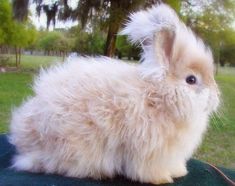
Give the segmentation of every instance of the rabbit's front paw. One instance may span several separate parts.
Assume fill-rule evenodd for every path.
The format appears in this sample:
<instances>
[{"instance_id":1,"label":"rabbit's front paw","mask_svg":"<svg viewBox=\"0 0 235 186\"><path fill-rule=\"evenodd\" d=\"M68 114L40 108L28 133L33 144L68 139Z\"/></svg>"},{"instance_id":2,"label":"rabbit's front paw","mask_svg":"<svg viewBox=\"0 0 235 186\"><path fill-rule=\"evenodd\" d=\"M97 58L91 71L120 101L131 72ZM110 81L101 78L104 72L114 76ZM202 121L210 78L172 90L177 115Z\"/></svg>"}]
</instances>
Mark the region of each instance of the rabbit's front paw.
<instances>
[{"instance_id":1,"label":"rabbit's front paw","mask_svg":"<svg viewBox=\"0 0 235 186\"><path fill-rule=\"evenodd\" d=\"M156 179L150 182L153 184L160 184L173 183L173 180L169 174L168 176L164 176L160 177L158 175L157 179Z\"/></svg>"},{"instance_id":2,"label":"rabbit's front paw","mask_svg":"<svg viewBox=\"0 0 235 186\"><path fill-rule=\"evenodd\" d=\"M185 166L186 165L182 165L178 166L174 169L170 172L172 172L171 175L173 178L177 178L182 177L186 175L187 175L188 172Z\"/></svg>"}]
</instances>

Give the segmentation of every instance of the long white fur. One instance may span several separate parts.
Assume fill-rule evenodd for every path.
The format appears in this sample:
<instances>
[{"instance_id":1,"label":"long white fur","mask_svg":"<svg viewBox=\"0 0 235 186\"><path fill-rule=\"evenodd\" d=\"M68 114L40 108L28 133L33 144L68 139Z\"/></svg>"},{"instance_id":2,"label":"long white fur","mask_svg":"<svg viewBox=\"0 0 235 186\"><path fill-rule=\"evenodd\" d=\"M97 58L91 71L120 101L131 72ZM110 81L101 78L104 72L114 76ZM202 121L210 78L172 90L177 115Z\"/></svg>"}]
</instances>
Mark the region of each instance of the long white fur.
<instances>
[{"instance_id":1,"label":"long white fur","mask_svg":"<svg viewBox=\"0 0 235 186\"><path fill-rule=\"evenodd\" d=\"M82 57L71 60L41 72L33 85L34 96L30 98L21 106L13 112L10 129L11 133L9 139L17 148L18 153L14 158L13 167L18 170L24 170L36 172L57 173L69 176L98 178L111 177L120 174L134 180L156 184L160 183L173 182L172 178L187 175L186 162L200 143L207 126L209 114L217 108L219 101L217 88L213 78L211 54L205 48L202 42L198 42L194 35L179 22L179 27L183 26L183 36L177 31L174 52L176 52L178 47L186 46L181 58L184 61L177 80L167 74L166 65L161 67L151 59L151 63L146 62L149 58L145 58L145 64L139 65L128 64L121 61L103 57L96 58ZM161 5L149 10L138 13L131 16L138 18L139 21L128 24L126 30L134 42L158 32L159 28L158 24L151 24L156 19L160 26L165 24L168 19L178 21L178 16L167 6ZM202 73L197 86L189 86L185 81L185 76L194 71L187 66L194 58L200 56L205 62L200 64L203 70L208 68L208 73ZM204 82L205 78L210 80L208 86ZM189 38L188 42L184 42L184 38ZM165 76L161 75L164 70ZM153 57L154 53L148 55Z\"/></svg>"},{"instance_id":2,"label":"long white fur","mask_svg":"<svg viewBox=\"0 0 235 186\"><path fill-rule=\"evenodd\" d=\"M128 21L125 26L124 29L119 32L120 35L128 35L129 40L134 44L141 44L143 51L141 58L143 64L148 66L152 65L152 68L157 68L161 76L163 76L166 69L166 66L160 63L160 61L157 57L154 50L154 44L155 34L160 31L164 29L171 30L175 32L176 36L175 40L179 40L174 43L179 43L184 46L188 45L188 49L193 50L196 52L205 53L212 58L212 54L209 48L205 46L201 39L195 36L191 30L185 26L185 24L180 21L175 11L165 4L159 4L161 5L154 6L150 8L131 14ZM143 71L143 76L151 72L147 71ZM176 49L181 46L175 46Z\"/></svg>"},{"instance_id":3,"label":"long white fur","mask_svg":"<svg viewBox=\"0 0 235 186\"><path fill-rule=\"evenodd\" d=\"M143 41L147 39L153 40L154 34L159 31L163 29L163 28L174 29L180 22L175 12L168 6L164 4L160 4L162 5L154 6L146 10L144 10L134 13L131 14L129 18L130 20L126 23L126 27L119 33L123 35L128 35L129 39L134 43L142 42Z\"/></svg>"}]
</instances>

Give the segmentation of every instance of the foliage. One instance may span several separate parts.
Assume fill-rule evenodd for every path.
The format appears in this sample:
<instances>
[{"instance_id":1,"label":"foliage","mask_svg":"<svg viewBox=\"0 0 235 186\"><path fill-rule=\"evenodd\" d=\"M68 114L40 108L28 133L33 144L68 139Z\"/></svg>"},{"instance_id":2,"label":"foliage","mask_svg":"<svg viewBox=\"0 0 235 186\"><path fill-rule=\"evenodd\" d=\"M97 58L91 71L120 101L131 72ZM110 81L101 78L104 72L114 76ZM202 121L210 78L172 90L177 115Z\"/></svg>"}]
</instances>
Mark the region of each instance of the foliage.
<instances>
[{"instance_id":1,"label":"foliage","mask_svg":"<svg viewBox=\"0 0 235 186\"><path fill-rule=\"evenodd\" d=\"M27 35L28 33L27 43L25 47L27 49L32 50L36 49L36 43L38 39L39 33L31 23L28 23L27 28Z\"/></svg>"},{"instance_id":2,"label":"foliage","mask_svg":"<svg viewBox=\"0 0 235 186\"><path fill-rule=\"evenodd\" d=\"M13 27L12 17L12 13L10 3L9 4L8 0L1 0L0 3L0 34L0 44L3 44L7 42L11 31L13 30L12 25Z\"/></svg>"},{"instance_id":3,"label":"foliage","mask_svg":"<svg viewBox=\"0 0 235 186\"><path fill-rule=\"evenodd\" d=\"M72 39L68 37L66 37L65 33L64 33L61 31L55 31L51 32L45 31L47 32L40 32L40 39L38 39L37 44L37 48L40 50L44 50L46 55L56 55L63 56L63 59L67 54L68 52L72 50L74 43Z\"/></svg>"},{"instance_id":4,"label":"foliage","mask_svg":"<svg viewBox=\"0 0 235 186\"><path fill-rule=\"evenodd\" d=\"M230 64L231 66L235 66L235 44L231 45L226 45L221 48L220 55L220 62L223 67L226 64Z\"/></svg>"},{"instance_id":5,"label":"foliage","mask_svg":"<svg viewBox=\"0 0 235 186\"><path fill-rule=\"evenodd\" d=\"M36 33L36 31L33 25L28 22L25 22L21 23L13 20L12 18L12 14L11 5L8 0L1 0L0 3L0 23L1 21L0 28L1 44L7 44L13 46L25 47L31 44L35 41Z\"/></svg>"},{"instance_id":6,"label":"foliage","mask_svg":"<svg viewBox=\"0 0 235 186\"><path fill-rule=\"evenodd\" d=\"M53 26L55 29L56 17L57 13L59 4L58 1L52 1L52 3L50 4L43 4L43 1L41 0L35 0L35 1L37 5L36 9L38 17L39 15L40 17L41 11L42 9L45 13L47 18L47 29L48 31L51 21L53 22Z\"/></svg>"},{"instance_id":7,"label":"foliage","mask_svg":"<svg viewBox=\"0 0 235 186\"><path fill-rule=\"evenodd\" d=\"M65 53L69 51L70 50L72 46L70 41L71 40L65 37L65 36L61 34L59 38L55 41L56 46L56 50L60 51L61 52L65 52Z\"/></svg>"},{"instance_id":8,"label":"foliage","mask_svg":"<svg viewBox=\"0 0 235 186\"><path fill-rule=\"evenodd\" d=\"M225 50L229 48L229 46L235 45L235 39L234 35L235 31L231 25L235 24L234 23L235 13L235 1L231 0L220 1L214 0L209 0L202 2L191 0L189 4L183 3L182 5L181 12L184 16L184 18L187 24L194 29L195 32L199 35L206 41L208 45L210 45L213 51L215 59L215 62L223 62L220 60L221 54L221 49ZM231 61L232 62L235 60Z\"/></svg>"},{"instance_id":9,"label":"foliage","mask_svg":"<svg viewBox=\"0 0 235 186\"><path fill-rule=\"evenodd\" d=\"M141 53L140 49L141 50L139 46L134 46L128 42L130 41L127 40L127 36L123 36L119 35L117 38L116 46L117 50L117 54L116 55L121 59L123 57L128 57L128 60L131 60L132 57L134 60L139 60L140 56L140 51Z\"/></svg>"},{"instance_id":10,"label":"foliage","mask_svg":"<svg viewBox=\"0 0 235 186\"><path fill-rule=\"evenodd\" d=\"M46 32L42 34L44 36L42 37L41 38L38 43L38 46L42 49L46 51L53 51L57 50L57 39L58 41L61 36L61 33L57 32Z\"/></svg>"},{"instance_id":11,"label":"foliage","mask_svg":"<svg viewBox=\"0 0 235 186\"><path fill-rule=\"evenodd\" d=\"M80 25L70 28L67 32L66 35L71 38L71 42L73 42L74 43L73 48L72 50L81 54L92 55L102 55L103 53L104 46L105 42L105 37L103 32L94 29L93 32L83 30Z\"/></svg>"},{"instance_id":12,"label":"foliage","mask_svg":"<svg viewBox=\"0 0 235 186\"><path fill-rule=\"evenodd\" d=\"M138 9L147 7L161 0L147 0L149 1L137 0L129 1L123 0L119 1L113 0L79 0L76 8L72 9L68 0L54 0L49 3L45 0L34 0L33 3L36 3L39 16L42 10L45 12L49 21L48 24L55 19L61 19L65 21L69 19L76 20L80 20L81 26L77 31L69 42L70 44L74 45L73 50L86 54L92 54L96 53L111 56L115 53L115 46L117 46L118 54L127 55L130 53L140 52L135 47L131 47L123 41L117 35L118 30L121 26L129 13ZM233 51L235 43L234 29L235 7L235 0L207 0L203 1L189 0L164 0L163 2L168 4L178 12L187 25L191 27L197 34L205 40L207 44L211 46L215 57L215 62L220 62L221 66L225 63L234 63L233 56ZM22 16L23 14L21 10L26 10L29 2L28 0L20 0L24 3L19 4L17 0L13 0L13 4L15 16L20 18L20 20L24 20ZM0 26L0 36L4 34ZM3 42L4 37L0 37L0 43ZM119 41L119 43L115 44L117 37ZM62 39L62 43L67 43ZM122 41L125 46L121 46ZM84 28L83 32L80 28ZM126 52L132 50L132 52Z\"/></svg>"},{"instance_id":13,"label":"foliage","mask_svg":"<svg viewBox=\"0 0 235 186\"><path fill-rule=\"evenodd\" d=\"M36 30L34 26L28 21L20 22L13 20L12 10L10 2L7 0L1 0L0 3L0 23L1 21L0 28L0 44L2 45L9 46L15 48L16 60L16 66L19 66L20 63L21 49L22 48L32 45L35 41L36 35Z\"/></svg>"},{"instance_id":14,"label":"foliage","mask_svg":"<svg viewBox=\"0 0 235 186\"><path fill-rule=\"evenodd\" d=\"M83 27L87 22L91 22L93 26L94 24L92 23L96 22L106 30L107 30L107 37L105 46L104 51L104 55L111 56L115 55L115 45L118 31L122 23L127 17L130 11L132 11L136 10L141 6L148 6L154 3L158 2L158 0L146 0L148 1L136 0L129 1L123 0L118 0L120 1L112 0L95 1L89 0L80 0L78 4L78 6L75 12L75 14L72 14L72 17L76 17L80 19Z\"/></svg>"},{"instance_id":15,"label":"foliage","mask_svg":"<svg viewBox=\"0 0 235 186\"><path fill-rule=\"evenodd\" d=\"M43 9L47 16L47 30L49 26L52 19L54 25L58 13L60 19L64 20L71 19L76 20L74 19L79 19L83 27L88 23L91 28L94 25L100 25L107 30L108 30L106 42L104 50L104 54L108 56L113 56L115 52L115 48L116 36L119 29L123 20L126 19L129 12L137 9L141 6L148 6L152 4L161 1L159 0L149 0L145 1L141 0L134 0L130 1L122 0L117 1L115 0L79 0L77 7L73 10L69 5L67 0L58 0L52 1L48 5L48 2L41 0L36 0L32 1L37 4L37 12L39 16L42 9ZM25 3L25 6L20 4L13 0L14 7L18 7L20 9L25 9L28 4L29 3ZM18 17L20 18L23 16L19 12ZM17 18L17 12L21 11L16 11L15 13ZM28 0L24 0L25 2L29 2Z\"/></svg>"},{"instance_id":16,"label":"foliage","mask_svg":"<svg viewBox=\"0 0 235 186\"><path fill-rule=\"evenodd\" d=\"M231 64L229 65L235 66L235 34L235 30L233 29L227 29L221 33L222 40L220 44L220 63L223 67L226 64Z\"/></svg>"},{"instance_id":17,"label":"foliage","mask_svg":"<svg viewBox=\"0 0 235 186\"><path fill-rule=\"evenodd\" d=\"M13 28L10 36L8 42L8 44L12 46L23 47L27 46L28 42L28 40L29 34L27 33L28 31L26 27L24 25L17 22L14 22L13 24Z\"/></svg>"}]
</instances>

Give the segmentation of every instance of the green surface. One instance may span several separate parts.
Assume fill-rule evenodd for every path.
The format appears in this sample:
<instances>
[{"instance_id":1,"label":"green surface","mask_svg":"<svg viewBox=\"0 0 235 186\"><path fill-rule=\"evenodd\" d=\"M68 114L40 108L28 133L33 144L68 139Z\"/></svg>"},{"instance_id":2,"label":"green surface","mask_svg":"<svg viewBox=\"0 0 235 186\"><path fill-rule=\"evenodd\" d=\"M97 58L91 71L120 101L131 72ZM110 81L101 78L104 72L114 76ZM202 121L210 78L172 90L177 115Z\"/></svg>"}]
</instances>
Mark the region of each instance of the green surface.
<instances>
[{"instance_id":1,"label":"green surface","mask_svg":"<svg viewBox=\"0 0 235 186\"><path fill-rule=\"evenodd\" d=\"M199 149L195 156L197 158L209 162L213 164L235 169L235 68L221 68L219 71L219 75L217 75L216 79L222 92L223 103L221 104L221 108L218 115L214 116L211 121L209 129L201 147ZM35 69L37 69L41 66L48 66L54 63L59 58L53 57L31 56L22 56L22 64L20 72L0 73L0 133L4 133L8 131L8 127L10 116L11 109L20 104L22 100L27 98L28 95L33 94L30 87L35 73Z\"/></svg>"},{"instance_id":2,"label":"green surface","mask_svg":"<svg viewBox=\"0 0 235 186\"><path fill-rule=\"evenodd\" d=\"M195 157L200 159L217 165L229 167L235 169L235 69L221 69L219 75L217 75L216 79L219 85L219 87L222 93L222 102L219 110L217 115L213 115L210 124L208 132L206 135L202 145L199 149Z\"/></svg>"},{"instance_id":3,"label":"green surface","mask_svg":"<svg viewBox=\"0 0 235 186\"><path fill-rule=\"evenodd\" d=\"M77 186L125 186L151 186L152 184L141 183L132 181L120 176L112 179L99 180L87 179L82 179L65 177L57 175L48 175L35 173L23 172L17 172L8 168L10 164L12 158L15 153L15 148L8 143L5 135L0 135L0 186L4 186L8 185L15 186L24 186L28 185L33 186L70 186L68 185ZM187 168L189 172L185 177L179 178L174 180L174 184L166 184L163 186L224 186L229 185L225 179L214 169L207 164L197 160L192 160L188 161ZM235 180L235 171L230 170L221 168L221 169L230 179Z\"/></svg>"},{"instance_id":4,"label":"green surface","mask_svg":"<svg viewBox=\"0 0 235 186\"><path fill-rule=\"evenodd\" d=\"M11 111L14 107L20 104L24 98L25 98L32 93L30 86L32 81L33 75L29 73L3 73L1 74L0 75L0 133L6 132L8 127Z\"/></svg>"},{"instance_id":5,"label":"green surface","mask_svg":"<svg viewBox=\"0 0 235 186\"><path fill-rule=\"evenodd\" d=\"M61 57L49 56L44 56L26 55L22 55L22 57L20 67L20 71L30 71L37 70L41 67L45 67L49 66L54 63L57 62L61 62L62 60L62 58ZM9 57L9 61L7 63L8 66L15 66L15 56L13 55L4 55L2 56L7 56Z\"/></svg>"}]
</instances>

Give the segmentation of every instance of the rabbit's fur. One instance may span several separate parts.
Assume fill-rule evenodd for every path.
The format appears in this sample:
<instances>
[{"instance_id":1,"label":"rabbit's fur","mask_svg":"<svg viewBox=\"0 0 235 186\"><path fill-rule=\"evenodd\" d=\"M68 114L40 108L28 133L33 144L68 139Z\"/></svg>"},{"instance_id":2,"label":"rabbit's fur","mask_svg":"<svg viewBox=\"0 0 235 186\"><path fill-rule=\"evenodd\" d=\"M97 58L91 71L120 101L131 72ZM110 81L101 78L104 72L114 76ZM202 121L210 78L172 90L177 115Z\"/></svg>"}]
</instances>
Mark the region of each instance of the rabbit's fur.
<instances>
[{"instance_id":1,"label":"rabbit's fur","mask_svg":"<svg viewBox=\"0 0 235 186\"><path fill-rule=\"evenodd\" d=\"M30 98L20 107L13 112L10 130L10 142L16 146L18 154L14 158L13 165L14 169L36 172L56 173L79 178L88 177L99 179L106 177L112 177L118 174L140 182L159 183L173 182L172 178L180 177L187 174L186 162L200 143L207 126L209 116L219 105L219 92L213 76L213 61L211 52L178 18L174 11L166 5L162 4L143 11L132 14L128 23L121 33L128 34L131 41L135 43L141 43L143 48L142 59L143 63L139 65L128 64L117 60L103 57L96 58L82 57L51 68L40 73L33 86L34 96ZM196 84L188 84L185 79L190 75L196 76L197 80Z\"/></svg>"}]
</instances>

